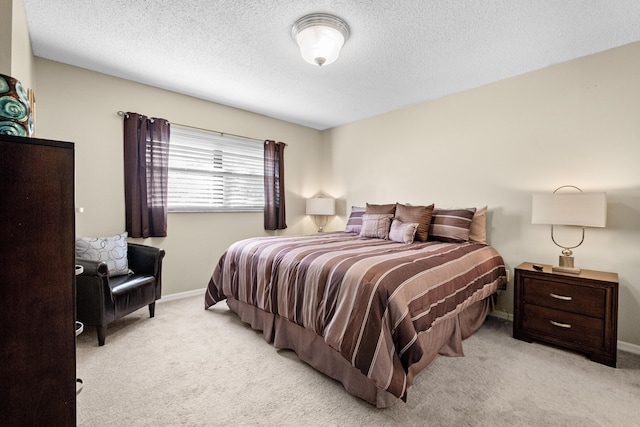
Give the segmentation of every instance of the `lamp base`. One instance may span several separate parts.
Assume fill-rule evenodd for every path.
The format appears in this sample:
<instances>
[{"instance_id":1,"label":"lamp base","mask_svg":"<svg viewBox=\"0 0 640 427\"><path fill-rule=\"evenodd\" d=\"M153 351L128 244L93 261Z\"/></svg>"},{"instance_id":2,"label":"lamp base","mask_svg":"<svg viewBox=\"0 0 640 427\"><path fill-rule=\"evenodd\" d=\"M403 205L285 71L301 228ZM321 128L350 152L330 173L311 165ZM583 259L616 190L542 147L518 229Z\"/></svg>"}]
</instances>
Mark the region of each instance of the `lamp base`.
<instances>
[{"instance_id":1,"label":"lamp base","mask_svg":"<svg viewBox=\"0 0 640 427\"><path fill-rule=\"evenodd\" d=\"M568 256L560 255L559 258L559 266L553 266L552 269L553 272L558 272L574 274L580 274L581 269L574 266L574 259L572 256Z\"/></svg>"},{"instance_id":2,"label":"lamp base","mask_svg":"<svg viewBox=\"0 0 640 427\"><path fill-rule=\"evenodd\" d=\"M318 227L317 234L324 233L324 227L327 223L328 222L328 218L326 216L322 215L314 215L314 221L317 227ZM324 222L322 225L318 224L318 217L320 216L324 217Z\"/></svg>"},{"instance_id":3,"label":"lamp base","mask_svg":"<svg viewBox=\"0 0 640 427\"><path fill-rule=\"evenodd\" d=\"M552 271L555 272L565 273L576 274L580 274L581 270L579 267L568 267L556 266L552 266Z\"/></svg>"}]
</instances>

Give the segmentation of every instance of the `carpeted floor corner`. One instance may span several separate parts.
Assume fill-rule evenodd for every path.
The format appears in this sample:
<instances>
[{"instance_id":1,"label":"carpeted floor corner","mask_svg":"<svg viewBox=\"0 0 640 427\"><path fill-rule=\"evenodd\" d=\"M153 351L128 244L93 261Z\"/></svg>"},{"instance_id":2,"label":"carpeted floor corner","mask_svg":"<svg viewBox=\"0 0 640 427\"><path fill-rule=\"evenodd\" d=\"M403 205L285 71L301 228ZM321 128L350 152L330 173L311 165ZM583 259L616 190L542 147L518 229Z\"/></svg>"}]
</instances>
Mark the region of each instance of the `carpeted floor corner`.
<instances>
[{"instance_id":1,"label":"carpeted floor corner","mask_svg":"<svg viewBox=\"0 0 640 427\"><path fill-rule=\"evenodd\" d=\"M155 318L150 319L146 307L108 327L105 347L98 347L95 329L87 327L77 340L77 374L85 383L77 401L77 426L286 426L290 425L347 426L640 426L640 356L619 351L617 369L595 363L578 354L539 344L529 344L511 338L511 322L490 317L475 335L464 341L465 357L457 358L440 357L417 377L415 384L409 390L407 403L399 402L389 409L378 409L348 394L339 383L318 372L299 360L293 352L276 349L236 317L223 302L205 311L202 296L157 303Z\"/></svg>"}]
</instances>

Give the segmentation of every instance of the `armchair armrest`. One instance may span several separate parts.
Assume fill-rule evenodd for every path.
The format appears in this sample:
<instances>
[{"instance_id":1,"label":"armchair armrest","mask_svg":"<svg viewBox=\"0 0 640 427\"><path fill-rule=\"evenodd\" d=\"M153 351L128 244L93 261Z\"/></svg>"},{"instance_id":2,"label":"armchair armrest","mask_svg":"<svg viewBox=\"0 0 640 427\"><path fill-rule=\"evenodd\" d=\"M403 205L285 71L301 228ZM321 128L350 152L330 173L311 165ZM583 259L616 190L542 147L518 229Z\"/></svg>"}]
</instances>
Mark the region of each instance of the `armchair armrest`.
<instances>
[{"instance_id":1,"label":"armchair armrest","mask_svg":"<svg viewBox=\"0 0 640 427\"><path fill-rule=\"evenodd\" d=\"M99 325L104 317L106 303L113 307L113 300L108 282L108 265L103 261L97 261L79 258L76 258L75 263L83 267L83 273L76 276L76 286L77 316L88 324Z\"/></svg>"},{"instance_id":2,"label":"armchair armrest","mask_svg":"<svg viewBox=\"0 0 640 427\"><path fill-rule=\"evenodd\" d=\"M156 276L161 266L161 261L164 256L165 251L159 248L138 244L128 243L128 247L127 251L129 268L136 274L146 274Z\"/></svg>"},{"instance_id":3,"label":"armchair armrest","mask_svg":"<svg viewBox=\"0 0 640 427\"><path fill-rule=\"evenodd\" d=\"M81 265L83 268L83 274L94 276L104 277L108 275L108 268L107 264L103 261L96 261L87 259L79 258L75 258L76 265Z\"/></svg>"},{"instance_id":4,"label":"armchair armrest","mask_svg":"<svg viewBox=\"0 0 640 427\"><path fill-rule=\"evenodd\" d=\"M156 280L156 299L161 299L161 294L162 282L161 278L162 274L162 261L165 255L165 251L160 248L145 245L130 243L128 243L128 264L130 269L136 274L145 274L154 276Z\"/></svg>"}]
</instances>

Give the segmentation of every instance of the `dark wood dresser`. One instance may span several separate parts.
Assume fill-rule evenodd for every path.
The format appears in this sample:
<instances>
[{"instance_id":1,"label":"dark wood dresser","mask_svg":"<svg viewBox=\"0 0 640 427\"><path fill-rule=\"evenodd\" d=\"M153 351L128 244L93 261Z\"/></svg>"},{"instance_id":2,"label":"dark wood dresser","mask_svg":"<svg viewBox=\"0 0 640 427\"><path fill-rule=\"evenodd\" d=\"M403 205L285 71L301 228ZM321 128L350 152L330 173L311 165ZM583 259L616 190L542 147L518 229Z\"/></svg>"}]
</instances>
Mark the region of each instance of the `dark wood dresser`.
<instances>
[{"instance_id":1,"label":"dark wood dresser","mask_svg":"<svg viewBox=\"0 0 640 427\"><path fill-rule=\"evenodd\" d=\"M528 342L535 340L552 344L586 354L592 360L609 366L616 367L617 349L618 274L614 273L589 270L582 270L579 275L573 274L552 272L552 266L539 264L543 267L542 271L534 270L534 264L526 262L515 268L515 284L513 337Z\"/></svg>"},{"instance_id":2,"label":"dark wood dresser","mask_svg":"<svg viewBox=\"0 0 640 427\"><path fill-rule=\"evenodd\" d=\"M65 142L0 135L0 305L0 426L74 426L76 422L75 284L74 144Z\"/></svg>"}]
</instances>

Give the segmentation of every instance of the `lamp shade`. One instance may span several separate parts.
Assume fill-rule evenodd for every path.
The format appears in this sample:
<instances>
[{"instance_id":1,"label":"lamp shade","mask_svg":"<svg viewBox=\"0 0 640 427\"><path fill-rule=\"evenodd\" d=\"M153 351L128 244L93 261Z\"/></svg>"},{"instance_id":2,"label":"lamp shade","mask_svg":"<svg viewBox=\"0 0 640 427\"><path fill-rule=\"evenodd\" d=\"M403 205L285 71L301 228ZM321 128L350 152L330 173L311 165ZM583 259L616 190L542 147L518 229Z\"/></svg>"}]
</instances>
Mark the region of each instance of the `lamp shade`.
<instances>
[{"instance_id":1,"label":"lamp shade","mask_svg":"<svg viewBox=\"0 0 640 427\"><path fill-rule=\"evenodd\" d=\"M605 193L534 193L532 200L532 224L569 225L575 226L598 227L606 227L606 218L607 206Z\"/></svg>"},{"instance_id":2,"label":"lamp shade","mask_svg":"<svg viewBox=\"0 0 640 427\"><path fill-rule=\"evenodd\" d=\"M295 23L292 29L292 36L298 45L300 50L301 55L305 61L313 65L321 66L330 64L338 58L341 49L348 37L349 33L349 28L347 24L339 18L332 15L317 13L302 17Z\"/></svg>"},{"instance_id":3,"label":"lamp shade","mask_svg":"<svg viewBox=\"0 0 640 427\"><path fill-rule=\"evenodd\" d=\"M317 197L319 198L311 198L306 200L306 215L335 215L335 200L332 198Z\"/></svg>"}]
</instances>

